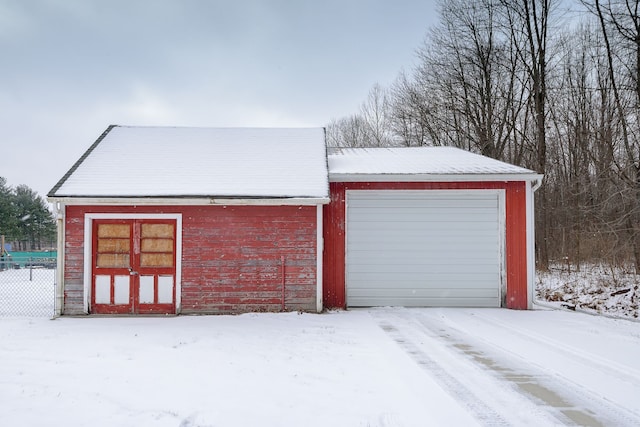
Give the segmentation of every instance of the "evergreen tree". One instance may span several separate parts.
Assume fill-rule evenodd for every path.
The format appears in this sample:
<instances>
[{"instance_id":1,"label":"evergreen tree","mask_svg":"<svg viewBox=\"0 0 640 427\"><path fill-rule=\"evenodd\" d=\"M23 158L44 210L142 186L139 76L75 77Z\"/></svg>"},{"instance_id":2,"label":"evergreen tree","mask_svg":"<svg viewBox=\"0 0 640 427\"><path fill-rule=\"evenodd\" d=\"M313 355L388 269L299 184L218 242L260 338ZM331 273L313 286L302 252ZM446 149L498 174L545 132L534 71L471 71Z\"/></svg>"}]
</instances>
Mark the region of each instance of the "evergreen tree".
<instances>
[{"instance_id":1,"label":"evergreen tree","mask_svg":"<svg viewBox=\"0 0 640 427\"><path fill-rule=\"evenodd\" d=\"M48 208L44 199L26 185L20 185L16 187L14 197L14 203L17 216L17 222L20 240L28 242L31 249L41 249L41 241L54 240L55 232L55 222L51 213Z\"/></svg>"},{"instance_id":2,"label":"evergreen tree","mask_svg":"<svg viewBox=\"0 0 640 427\"><path fill-rule=\"evenodd\" d=\"M7 181L4 177L0 177L0 235L11 236L15 236L17 233L17 216L15 211L15 207L13 203L13 189L7 185Z\"/></svg>"},{"instance_id":3,"label":"evergreen tree","mask_svg":"<svg viewBox=\"0 0 640 427\"><path fill-rule=\"evenodd\" d=\"M25 248L36 249L42 249L42 243L54 241L56 232L55 221L51 212L48 208L46 201L34 191L26 185L19 185L14 189L8 185L5 177L0 177L0 234L6 236L7 240L21 242Z\"/></svg>"}]
</instances>

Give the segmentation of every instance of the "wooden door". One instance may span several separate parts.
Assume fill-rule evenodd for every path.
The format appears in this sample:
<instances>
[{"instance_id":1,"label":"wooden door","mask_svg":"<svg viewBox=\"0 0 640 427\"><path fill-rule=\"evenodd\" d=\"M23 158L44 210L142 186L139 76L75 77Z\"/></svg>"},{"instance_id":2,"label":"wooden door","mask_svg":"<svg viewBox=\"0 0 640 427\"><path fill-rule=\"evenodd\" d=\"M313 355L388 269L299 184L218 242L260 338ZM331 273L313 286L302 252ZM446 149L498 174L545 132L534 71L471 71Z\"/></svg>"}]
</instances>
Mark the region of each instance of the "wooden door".
<instances>
[{"instance_id":1,"label":"wooden door","mask_svg":"<svg viewBox=\"0 0 640 427\"><path fill-rule=\"evenodd\" d=\"M170 220L126 219L128 220L93 220L93 259L91 312L101 314L175 314L176 252L176 221Z\"/></svg>"}]
</instances>

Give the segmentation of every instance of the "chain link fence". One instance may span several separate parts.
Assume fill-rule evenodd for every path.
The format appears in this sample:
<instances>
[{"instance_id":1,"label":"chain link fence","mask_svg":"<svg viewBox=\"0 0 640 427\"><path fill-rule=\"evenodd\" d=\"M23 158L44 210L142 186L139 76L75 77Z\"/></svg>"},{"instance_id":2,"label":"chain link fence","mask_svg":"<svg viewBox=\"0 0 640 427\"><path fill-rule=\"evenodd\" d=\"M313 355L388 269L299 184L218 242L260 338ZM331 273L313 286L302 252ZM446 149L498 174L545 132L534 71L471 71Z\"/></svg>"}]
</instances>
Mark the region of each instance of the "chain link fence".
<instances>
[{"instance_id":1,"label":"chain link fence","mask_svg":"<svg viewBox=\"0 0 640 427\"><path fill-rule=\"evenodd\" d=\"M56 257L32 257L20 259L13 259L9 256L0 261L0 317L53 317L55 308L56 276Z\"/></svg>"}]
</instances>

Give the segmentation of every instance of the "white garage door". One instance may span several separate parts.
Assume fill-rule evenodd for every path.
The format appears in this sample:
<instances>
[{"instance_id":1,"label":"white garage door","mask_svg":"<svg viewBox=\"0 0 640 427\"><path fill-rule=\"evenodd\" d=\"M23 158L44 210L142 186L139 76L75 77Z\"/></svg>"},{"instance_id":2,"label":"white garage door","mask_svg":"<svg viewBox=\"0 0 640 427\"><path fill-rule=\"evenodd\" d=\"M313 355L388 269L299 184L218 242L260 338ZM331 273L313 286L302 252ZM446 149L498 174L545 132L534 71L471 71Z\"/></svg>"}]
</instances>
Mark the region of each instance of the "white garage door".
<instances>
[{"instance_id":1,"label":"white garage door","mask_svg":"<svg viewBox=\"0 0 640 427\"><path fill-rule=\"evenodd\" d=\"M501 192L491 190L472 190L442 191L438 190L394 191L347 191L347 305L352 307L361 306L429 306L500 307L503 257L504 212Z\"/></svg>"}]
</instances>

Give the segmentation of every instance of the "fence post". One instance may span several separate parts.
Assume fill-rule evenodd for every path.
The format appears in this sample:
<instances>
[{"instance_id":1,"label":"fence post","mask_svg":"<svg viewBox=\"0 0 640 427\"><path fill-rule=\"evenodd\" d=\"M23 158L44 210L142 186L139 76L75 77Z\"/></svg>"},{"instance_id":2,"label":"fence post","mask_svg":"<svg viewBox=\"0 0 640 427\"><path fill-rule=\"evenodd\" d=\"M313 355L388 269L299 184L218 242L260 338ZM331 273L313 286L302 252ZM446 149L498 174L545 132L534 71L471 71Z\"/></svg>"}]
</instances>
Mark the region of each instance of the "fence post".
<instances>
[{"instance_id":1,"label":"fence post","mask_svg":"<svg viewBox=\"0 0 640 427\"><path fill-rule=\"evenodd\" d=\"M0 271L4 270L5 268L5 237L4 235L0 235Z\"/></svg>"}]
</instances>

